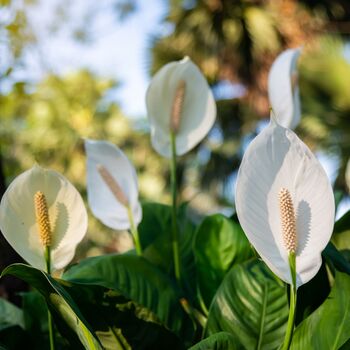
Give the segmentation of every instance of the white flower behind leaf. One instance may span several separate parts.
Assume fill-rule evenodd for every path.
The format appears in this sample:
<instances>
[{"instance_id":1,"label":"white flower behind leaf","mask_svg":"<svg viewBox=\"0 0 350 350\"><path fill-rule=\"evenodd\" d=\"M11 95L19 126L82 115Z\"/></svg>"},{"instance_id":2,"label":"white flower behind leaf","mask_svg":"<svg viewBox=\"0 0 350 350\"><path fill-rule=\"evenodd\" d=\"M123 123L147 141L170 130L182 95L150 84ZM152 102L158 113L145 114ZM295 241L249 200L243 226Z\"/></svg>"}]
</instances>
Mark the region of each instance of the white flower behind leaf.
<instances>
[{"instance_id":1,"label":"white flower behind leaf","mask_svg":"<svg viewBox=\"0 0 350 350\"><path fill-rule=\"evenodd\" d=\"M176 137L176 154L181 155L185 154L197 145L207 134L212 127L216 117L216 106L214 98L206 80L196 65L187 57L179 61L172 62L167 64L158 71L153 78L148 88L146 98L147 111L151 129L151 141L154 148L161 155L169 158L171 155L171 140L170 135L171 131L175 133Z\"/></svg>"},{"instance_id":2,"label":"white flower behind leaf","mask_svg":"<svg viewBox=\"0 0 350 350\"><path fill-rule=\"evenodd\" d=\"M296 281L297 287L307 282L315 276L322 263L321 253L330 239L333 229L335 208L333 192L328 177L317 159L303 142L298 138L294 132L281 126L272 119L269 126L265 129L251 142L246 151L239 170L236 187L236 209L239 220L248 238L264 261L274 273L287 283L292 283L289 262L289 253L296 254Z\"/></svg>"},{"instance_id":3,"label":"white flower behind leaf","mask_svg":"<svg viewBox=\"0 0 350 350\"><path fill-rule=\"evenodd\" d=\"M288 128L293 129L299 124L301 116L300 99L299 92L297 68L297 61L301 51L300 47L296 49L287 49L280 54L273 63L270 70L268 78L268 93L271 106L274 114L280 125Z\"/></svg>"},{"instance_id":4,"label":"white flower behind leaf","mask_svg":"<svg viewBox=\"0 0 350 350\"><path fill-rule=\"evenodd\" d=\"M85 140L85 146L87 158L87 181L88 203L93 213L102 223L111 228L118 230L130 229L130 218L128 212L128 207L131 210L134 222L136 226L140 223L142 216L142 210L138 198L138 188L136 171L133 166L125 155L118 147L107 141Z\"/></svg>"},{"instance_id":5,"label":"white flower behind leaf","mask_svg":"<svg viewBox=\"0 0 350 350\"><path fill-rule=\"evenodd\" d=\"M5 238L21 257L34 267L45 270L46 264L44 254L46 246L50 245L51 255L51 270L63 269L74 257L76 247L86 234L87 228L87 213L81 196L72 184L60 174L52 170L44 169L38 166L34 167L15 178L3 196L0 206L0 228ZM37 204L45 202L49 223L38 221ZM42 236L41 227L47 225L46 236Z\"/></svg>"}]
</instances>

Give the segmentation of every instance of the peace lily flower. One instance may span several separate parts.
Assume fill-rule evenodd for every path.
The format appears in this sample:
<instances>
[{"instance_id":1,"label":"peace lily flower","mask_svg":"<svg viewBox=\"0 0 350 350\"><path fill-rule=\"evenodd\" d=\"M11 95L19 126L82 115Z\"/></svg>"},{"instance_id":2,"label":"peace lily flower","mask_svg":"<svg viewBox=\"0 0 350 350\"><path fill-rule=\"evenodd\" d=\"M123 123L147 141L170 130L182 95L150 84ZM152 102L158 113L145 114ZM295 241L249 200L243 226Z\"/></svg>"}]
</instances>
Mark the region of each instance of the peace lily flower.
<instances>
[{"instance_id":1,"label":"peace lily flower","mask_svg":"<svg viewBox=\"0 0 350 350\"><path fill-rule=\"evenodd\" d=\"M86 139L85 146L87 157L87 181L88 203L94 215L107 226L113 229L120 230L130 229L133 234L138 252L141 251L138 240L137 227L142 218L142 210L138 198L138 190L137 177L135 169L126 156L118 147L109 142L92 140Z\"/></svg>"},{"instance_id":2,"label":"peace lily flower","mask_svg":"<svg viewBox=\"0 0 350 350\"><path fill-rule=\"evenodd\" d=\"M87 228L87 213L81 196L72 184L60 174L52 170L48 170L36 165L35 166L21 174L12 182L2 198L0 206L0 229L9 243L23 259L36 268L44 270L49 266L48 272L64 268L74 257L76 247L86 234ZM45 256L49 250L49 257ZM50 261L47 266L47 257Z\"/></svg>"},{"instance_id":3,"label":"peace lily flower","mask_svg":"<svg viewBox=\"0 0 350 350\"><path fill-rule=\"evenodd\" d=\"M293 129L299 124L301 116L300 101L298 81L298 77L296 67L298 58L301 52L301 48L291 49L286 50L279 55L274 62L270 70L268 78L268 94L272 109L280 125Z\"/></svg>"},{"instance_id":4,"label":"peace lily flower","mask_svg":"<svg viewBox=\"0 0 350 350\"><path fill-rule=\"evenodd\" d=\"M318 271L322 262L321 253L330 239L333 230L335 207L332 189L326 174L319 162L305 144L298 138L294 132L281 126L272 118L269 126L260 133L251 143L245 153L239 170L236 187L236 209L239 220L248 238L262 258L272 271L283 280L292 285L293 281L290 264L291 258L295 256L296 288L312 279Z\"/></svg>"},{"instance_id":5,"label":"peace lily flower","mask_svg":"<svg viewBox=\"0 0 350 350\"><path fill-rule=\"evenodd\" d=\"M175 133L176 155L182 155L186 153L196 146L206 135L213 125L216 117L216 106L215 101L207 82L197 66L191 61L189 57L186 57L180 61L171 62L167 64L159 70L153 78L147 91L146 100L148 115L151 127L151 141L154 148L159 154L165 157L171 157L172 152L171 143L171 133Z\"/></svg>"}]
</instances>

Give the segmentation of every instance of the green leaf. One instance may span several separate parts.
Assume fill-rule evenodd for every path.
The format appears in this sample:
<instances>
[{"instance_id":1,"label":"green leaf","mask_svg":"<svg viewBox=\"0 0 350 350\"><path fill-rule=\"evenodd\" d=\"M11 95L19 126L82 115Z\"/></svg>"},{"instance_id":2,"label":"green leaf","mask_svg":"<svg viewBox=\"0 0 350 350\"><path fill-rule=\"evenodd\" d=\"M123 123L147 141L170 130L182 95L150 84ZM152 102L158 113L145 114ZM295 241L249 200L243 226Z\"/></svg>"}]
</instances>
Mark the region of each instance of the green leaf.
<instances>
[{"instance_id":1,"label":"green leaf","mask_svg":"<svg viewBox=\"0 0 350 350\"><path fill-rule=\"evenodd\" d=\"M297 325L301 322L321 305L325 301L328 296L330 292L330 285L328 277L326 265L324 261L323 262L320 269L314 278L311 279L308 283L304 284L298 288L298 292L296 314L295 325ZM317 291L317 293L314 292Z\"/></svg>"},{"instance_id":2,"label":"green leaf","mask_svg":"<svg viewBox=\"0 0 350 350\"><path fill-rule=\"evenodd\" d=\"M167 274L173 276L174 274L172 243L171 220L172 211L171 206L157 203L147 202L143 204L143 218L138 228L144 257ZM182 284L186 292L192 297L191 292L195 291L195 284L196 280L194 259L192 249L192 244L194 236L195 228L187 216L187 204L182 204L178 209L179 243L181 260Z\"/></svg>"},{"instance_id":3,"label":"green leaf","mask_svg":"<svg viewBox=\"0 0 350 350\"><path fill-rule=\"evenodd\" d=\"M295 331L291 349L296 350L302 350L306 349L311 350L335 350L340 348L350 337L350 300L349 296L350 286L350 276L344 273L337 272L334 285L328 298L319 308L300 324Z\"/></svg>"},{"instance_id":4,"label":"green leaf","mask_svg":"<svg viewBox=\"0 0 350 350\"><path fill-rule=\"evenodd\" d=\"M135 350L150 349L170 349L183 350L184 346L178 337L160 325L158 320L154 314L148 310L127 299L118 293L110 290L103 287L70 283L72 282L61 281L69 293L76 302L101 342L105 350L120 350L131 349Z\"/></svg>"},{"instance_id":5,"label":"green leaf","mask_svg":"<svg viewBox=\"0 0 350 350\"><path fill-rule=\"evenodd\" d=\"M101 347L96 337L90 327L85 320L80 311L70 296L60 284L53 278L42 271L30 266L23 264L13 264L4 269L1 275L1 277L8 275L13 275L23 280L36 289L45 299L52 314L55 318L55 323L69 340L74 342L75 349L79 349L82 346L77 342L78 338L85 348L90 350L101 349Z\"/></svg>"},{"instance_id":6,"label":"green leaf","mask_svg":"<svg viewBox=\"0 0 350 350\"><path fill-rule=\"evenodd\" d=\"M345 249L350 249L350 211L349 211L343 215L335 224L333 233L332 237L332 241L338 249L342 250Z\"/></svg>"},{"instance_id":7,"label":"green leaf","mask_svg":"<svg viewBox=\"0 0 350 350\"><path fill-rule=\"evenodd\" d=\"M71 282L90 285L102 286L119 292L125 297L148 309L154 313L165 327L171 330L181 338L191 338L193 334L193 327L192 323L180 305L181 294L169 278L144 258L131 254L123 254L121 255L108 255L95 257L84 260L70 269L64 274L63 278Z\"/></svg>"},{"instance_id":8,"label":"green leaf","mask_svg":"<svg viewBox=\"0 0 350 350\"><path fill-rule=\"evenodd\" d=\"M288 315L288 300L285 286L274 276L262 261L254 259L234 266L225 277L216 294L210 307L206 332L208 335L223 331L229 332L233 334L239 343L243 345L245 349L260 349L269 350L277 349L283 341L285 333Z\"/></svg>"},{"instance_id":9,"label":"green leaf","mask_svg":"<svg viewBox=\"0 0 350 350\"><path fill-rule=\"evenodd\" d=\"M237 342L232 334L225 332L220 332L215 334L214 334L196 344L189 349L190 350L238 350L241 348L237 346Z\"/></svg>"},{"instance_id":10,"label":"green leaf","mask_svg":"<svg viewBox=\"0 0 350 350\"><path fill-rule=\"evenodd\" d=\"M17 325L24 329L24 320L23 311L19 308L13 304L4 299L0 298L0 330L1 330L10 326L14 326Z\"/></svg>"},{"instance_id":11,"label":"green leaf","mask_svg":"<svg viewBox=\"0 0 350 350\"><path fill-rule=\"evenodd\" d=\"M329 242L328 244L322 253L323 257L327 259L338 271L343 272L350 274L350 264L342 254L343 253L339 252L332 242Z\"/></svg>"},{"instance_id":12,"label":"green leaf","mask_svg":"<svg viewBox=\"0 0 350 350\"><path fill-rule=\"evenodd\" d=\"M194 252L197 270L197 276L200 294L208 308L216 291L223 279L226 273L232 265L245 261L252 256L253 252L247 239L240 225L220 214L216 214L206 218L199 227L196 233L194 241Z\"/></svg>"},{"instance_id":13,"label":"green leaf","mask_svg":"<svg viewBox=\"0 0 350 350\"><path fill-rule=\"evenodd\" d=\"M0 331L0 350L3 349L9 350L24 349L33 349L32 344L29 338L27 333L19 326L11 326L9 327L4 329Z\"/></svg>"}]
</instances>

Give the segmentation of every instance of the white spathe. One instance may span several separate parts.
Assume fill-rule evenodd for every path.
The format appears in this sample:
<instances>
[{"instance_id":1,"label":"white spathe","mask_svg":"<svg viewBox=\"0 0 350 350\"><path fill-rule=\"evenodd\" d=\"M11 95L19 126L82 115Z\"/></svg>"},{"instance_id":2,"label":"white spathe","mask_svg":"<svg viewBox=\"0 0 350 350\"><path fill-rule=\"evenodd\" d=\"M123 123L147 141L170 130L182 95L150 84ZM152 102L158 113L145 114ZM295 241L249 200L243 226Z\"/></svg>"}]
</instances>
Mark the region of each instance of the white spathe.
<instances>
[{"instance_id":1,"label":"white spathe","mask_svg":"<svg viewBox=\"0 0 350 350\"><path fill-rule=\"evenodd\" d=\"M88 203L93 213L102 223L111 228L118 230L130 229L130 222L127 208L121 203L117 199L102 177L98 170L100 165L107 169L110 174L122 190L128 201L133 215L133 219L136 226L139 224L142 218L142 210L138 198L138 188L137 177L135 169L124 153L116 146L110 142L104 141L91 140L87 139L85 142L85 147L87 158L87 185Z\"/></svg>"},{"instance_id":2,"label":"white spathe","mask_svg":"<svg viewBox=\"0 0 350 350\"><path fill-rule=\"evenodd\" d=\"M305 144L298 138L294 132L277 124L272 118L269 126L265 129L251 142L246 151L239 170L236 186L236 208L238 217L242 227L248 238L261 257L273 272L287 283L292 283L288 259L288 253L284 244L282 230L279 203L279 192L282 187L288 189L292 197L296 218L297 243L296 260L297 287L311 280L319 270L322 262L321 253L329 241L333 230L335 210L334 198L331 186L327 176L320 163Z\"/></svg>"},{"instance_id":3,"label":"white spathe","mask_svg":"<svg viewBox=\"0 0 350 350\"><path fill-rule=\"evenodd\" d=\"M176 154L181 155L185 154L197 145L207 134L214 124L216 116L216 104L212 93L206 80L196 65L191 61L189 57L186 57L180 61L171 62L167 64L158 71L153 78L148 88L146 96L146 101L147 111L151 129L151 140L153 148L161 155L169 158L171 154L170 127L171 113L174 101L176 91L181 81L185 81L185 95L180 120L179 130L176 134Z\"/></svg>"},{"instance_id":4,"label":"white spathe","mask_svg":"<svg viewBox=\"0 0 350 350\"><path fill-rule=\"evenodd\" d=\"M280 125L288 128L293 129L299 124L301 117L301 113L297 68L297 61L301 51L300 47L295 49L287 49L280 54L273 63L270 70L268 78L268 90L269 100L274 114Z\"/></svg>"},{"instance_id":5,"label":"white spathe","mask_svg":"<svg viewBox=\"0 0 350 350\"><path fill-rule=\"evenodd\" d=\"M31 265L39 269L46 270L46 264L44 256L45 248L40 239L39 229L37 224L34 203L34 195L40 190L45 196L47 203L52 234L51 255L51 271L65 268L74 256L76 247L86 234L88 221L87 214L82 198L73 185L62 175L52 170L44 169L37 164L14 179L2 198L0 206L0 227L4 236L12 247L16 250L19 255Z\"/></svg>"}]
</instances>

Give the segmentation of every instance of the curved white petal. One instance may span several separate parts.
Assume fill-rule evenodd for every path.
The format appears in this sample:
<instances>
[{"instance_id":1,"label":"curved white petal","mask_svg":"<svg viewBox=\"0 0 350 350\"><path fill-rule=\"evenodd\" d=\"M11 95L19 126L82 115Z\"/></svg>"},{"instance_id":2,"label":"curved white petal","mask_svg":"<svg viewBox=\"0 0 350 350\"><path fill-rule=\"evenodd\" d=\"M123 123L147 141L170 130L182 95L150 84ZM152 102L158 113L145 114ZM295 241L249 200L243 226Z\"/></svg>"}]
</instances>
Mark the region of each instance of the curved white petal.
<instances>
[{"instance_id":1,"label":"curved white petal","mask_svg":"<svg viewBox=\"0 0 350 350\"><path fill-rule=\"evenodd\" d=\"M44 169L38 166L34 167L18 176L11 184L2 198L0 206L0 228L5 237L10 244L28 263L37 268L45 270L44 248L41 242L36 221L34 202L34 196L37 191L43 192L47 202L51 226L53 233L51 250L52 270L64 268L72 260L77 245L85 236L87 229L87 213L81 196L72 184L64 177L55 171Z\"/></svg>"},{"instance_id":2,"label":"curved white petal","mask_svg":"<svg viewBox=\"0 0 350 350\"><path fill-rule=\"evenodd\" d=\"M107 226L111 228L121 230L130 228L130 224L127 209L123 204L118 201L102 177L97 168L101 165L106 168L120 187L127 198L133 214L133 218L136 226L140 223L142 216L141 206L138 199L138 188L136 171L133 166L125 155L118 147L107 141L85 140L85 146L87 157L87 182L88 202L93 214Z\"/></svg>"},{"instance_id":3,"label":"curved white petal","mask_svg":"<svg viewBox=\"0 0 350 350\"><path fill-rule=\"evenodd\" d=\"M186 153L196 146L207 134L213 125L216 117L216 106L214 98L206 80L196 65L186 56L183 60L169 63L160 69L153 78L148 88L146 96L146 101L148 116L151 127L151 141L154 148L158 153L165 157L171 157L170 128L171 111L174 101L175 93L180 81L185 81L186 86L183 106L181 114L179 130L176 135L176 152L178 156Z\"/></svg>"},{"instance_id":4,"label":"curved white petal","mask_svg":"<svg viewBox=\"0 0 350 350\"><path fill-rule=\"evenodd\" d=\"M286 50L279 55L273 63L268 76L268 94L272 109L280 125L293 129L299 124L301 116L299 88L297 81L297 72L296 68L297 60L301 52L300 48L295 49L290 49Z\"/></svg>"},{"instance_id":5,"label":"curved white petal","mask_svg":"<svg viewBox=\"0 0 350 350\"><path fill-rule=\"evenodd\" d=\"M239 220L248 238L263 259L273 272L286 282L291 283L290 271L288 261L288 253L284 245L282 233L279 203L279 192L281 188L287 188L291 194L296 215L297 243L296 260L297 286L304 284L314 277L321 265L321 253L331 237L334 221L335 204L331 186L324 170L313 154L294 132L277 124L273 119L269 126L260 133L251 143L245 153L239 170L236 187L236 209Z\"/></svg>"}]
</instances>

